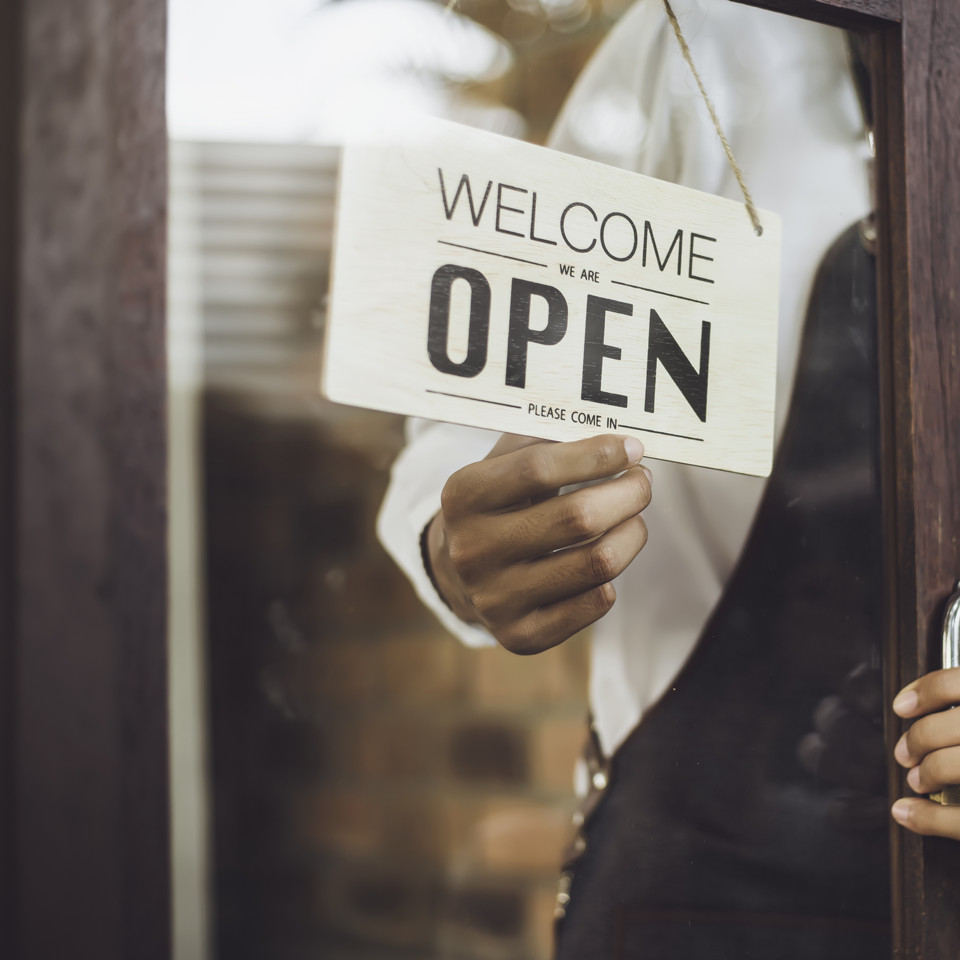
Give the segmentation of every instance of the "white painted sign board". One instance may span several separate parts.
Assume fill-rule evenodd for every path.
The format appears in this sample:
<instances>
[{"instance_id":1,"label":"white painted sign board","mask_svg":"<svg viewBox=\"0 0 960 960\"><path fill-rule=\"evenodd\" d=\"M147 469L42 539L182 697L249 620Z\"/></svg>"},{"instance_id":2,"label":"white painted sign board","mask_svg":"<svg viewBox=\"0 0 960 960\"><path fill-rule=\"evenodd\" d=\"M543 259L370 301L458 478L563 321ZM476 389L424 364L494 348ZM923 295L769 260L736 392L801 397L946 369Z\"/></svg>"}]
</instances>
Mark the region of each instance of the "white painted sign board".
<instances>
[{"instance_id":1,"label":"white painted sign board","mask_svg":"<svg viewBox=\"0 0 960 960\"><path fill-rule=\"evenodd\" d=\"M757 237L742 204L565 154L442 121L429 121L403 142L358 144L346 147L342 161L330 308L324 360L323 391L333 401L556 440L572 440L607 431L642 438L648 456L763 476L768 475L772 460L781 225L776 215L762 210L763 235Z\"/></svg>"}]
</instances>

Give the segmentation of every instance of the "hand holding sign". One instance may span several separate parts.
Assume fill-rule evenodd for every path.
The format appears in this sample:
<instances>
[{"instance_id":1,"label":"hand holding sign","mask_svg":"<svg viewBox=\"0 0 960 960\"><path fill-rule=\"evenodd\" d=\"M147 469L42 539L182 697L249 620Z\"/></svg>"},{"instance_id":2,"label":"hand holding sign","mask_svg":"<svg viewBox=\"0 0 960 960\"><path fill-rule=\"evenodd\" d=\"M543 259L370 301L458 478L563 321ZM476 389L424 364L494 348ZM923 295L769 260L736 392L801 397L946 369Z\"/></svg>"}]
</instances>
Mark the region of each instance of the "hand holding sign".
<instances>
[{"instance_id":1,"label":"hand holding sign","mask_svg":"<svg viewBox=\"0 0 960 960\"><path fill-rule=\"evenodd\" d=\"M561 642L607 613L616 598L611 583L629 564L646 543L646 528L640 514L651 500L651 477L647 468L639 465L644 446L634 438L605 435L579 441L557 444L510 436L502 438L484 461L463 468L449 479L443 491L442 508L428 530L429 559L439 591L457 615L467 623L480 623L509 651L521 654L537 653ZM606 482L560 495L560 487L610 478Z\"/></svg>"}]
</instances>

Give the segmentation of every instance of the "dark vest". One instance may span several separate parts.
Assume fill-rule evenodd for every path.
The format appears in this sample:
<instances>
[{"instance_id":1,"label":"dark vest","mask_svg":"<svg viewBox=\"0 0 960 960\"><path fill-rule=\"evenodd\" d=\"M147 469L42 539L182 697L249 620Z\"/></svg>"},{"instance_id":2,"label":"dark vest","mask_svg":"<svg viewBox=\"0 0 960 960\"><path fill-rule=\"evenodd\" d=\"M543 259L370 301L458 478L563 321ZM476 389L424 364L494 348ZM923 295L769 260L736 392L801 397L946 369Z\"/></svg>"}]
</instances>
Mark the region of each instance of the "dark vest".
<instances>
[{"instance_id":1,"label":"dark vest","mask_svg":"<svg viewBox=\"0 0 960 960\"><path fill-rule=\"evenodd\" d=\"M599 802L583 826L580 854L568 866L569 901L559 927L558 960L880 960L889 956L889 877L883 741L880 724L881 532L878 456L875 266L853 226L832 246L818 271L806 320L791 407L771 476L741 559L691 658L668 693L650 710L609 762Z\"/></svg>"}]
</instances>

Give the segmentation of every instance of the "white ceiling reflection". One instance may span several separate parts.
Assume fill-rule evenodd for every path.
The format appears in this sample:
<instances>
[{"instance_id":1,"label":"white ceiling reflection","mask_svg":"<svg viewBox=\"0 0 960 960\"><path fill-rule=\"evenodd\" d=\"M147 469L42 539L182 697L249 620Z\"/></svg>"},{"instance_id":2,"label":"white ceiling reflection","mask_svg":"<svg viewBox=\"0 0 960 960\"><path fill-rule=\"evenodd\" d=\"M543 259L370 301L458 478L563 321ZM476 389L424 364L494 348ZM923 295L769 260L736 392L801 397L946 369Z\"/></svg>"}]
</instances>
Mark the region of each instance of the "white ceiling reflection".
<instances>
[{"instance_id":1,"label":"white ceiling reflection","mask_svg":"<svg viewBox=\"0 0 960 960\"><path fill-rule=\"evenodd\" d=\"M514 111L466 96L461 84L494 80L508 71L514 60L505 41L468 19L427 0L169 0L168 119L170 135L176 139L340 143L350 138L402 127L414 115L444 116L515 136L523 133L523 121Z\"/></svg>"}]
</instances>

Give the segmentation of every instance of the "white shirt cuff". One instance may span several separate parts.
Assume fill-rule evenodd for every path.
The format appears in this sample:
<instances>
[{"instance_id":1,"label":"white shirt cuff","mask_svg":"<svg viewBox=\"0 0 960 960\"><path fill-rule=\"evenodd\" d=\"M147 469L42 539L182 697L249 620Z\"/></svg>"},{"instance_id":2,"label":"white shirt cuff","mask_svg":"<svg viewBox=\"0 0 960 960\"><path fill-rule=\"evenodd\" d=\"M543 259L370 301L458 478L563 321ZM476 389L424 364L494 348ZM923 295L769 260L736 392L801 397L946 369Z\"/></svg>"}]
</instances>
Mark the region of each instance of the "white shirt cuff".
<instances>
[{"instance_id":1,"label":"white shirt cuff","mask_svg":"<svg viewBox=\"0 0 960 960\"><path fill-rule=\"evenodd\" d=\"M420 599L448 631L469 647L487 647L496 645L496 640L484 628L463 622L442 600L424 568L419 539L423 530L440 508L440 493L447 478L458 469L485 456L499 435L487 431L437 424L426 428L414 426L415 438L399 456L393 467L391 482L377 519L377 534L384 548L407 576Z\"/></svg>"}]
</instances>

